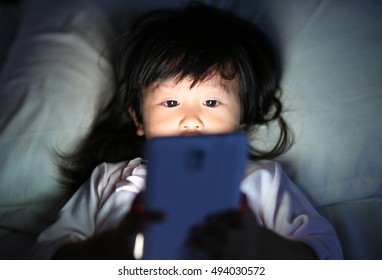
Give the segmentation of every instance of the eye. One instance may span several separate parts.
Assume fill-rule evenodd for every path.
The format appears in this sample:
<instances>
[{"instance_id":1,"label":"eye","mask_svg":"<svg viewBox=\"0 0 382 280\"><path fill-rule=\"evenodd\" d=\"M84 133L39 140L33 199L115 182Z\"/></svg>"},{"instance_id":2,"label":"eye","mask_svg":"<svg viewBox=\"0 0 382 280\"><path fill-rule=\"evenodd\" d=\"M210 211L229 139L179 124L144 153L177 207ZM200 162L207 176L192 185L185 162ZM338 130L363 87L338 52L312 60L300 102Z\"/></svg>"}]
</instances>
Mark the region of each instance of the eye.
<instances>
[{"instance_id":1,"label":"eye","mask_svg":"<svg viewBox=\"0 0 382 280\"><path fill-rule=\"evenodd\" d=\"M219 105L220 103L219 101L215 100L208 100L206 101L205 101L204 105L208 107L215 107Z\"/></svg>"},{"instance_id":2,"label":"eye","mask_svg":"<svg viewBox=\"0 0 382 280\"><path fill-rule=\"evenodd\" d=\"M179 102L175 100L166 100L168 101L164 101L162 104L167 107L174 107L179 105Z\"/></svg>"}]
</instances>

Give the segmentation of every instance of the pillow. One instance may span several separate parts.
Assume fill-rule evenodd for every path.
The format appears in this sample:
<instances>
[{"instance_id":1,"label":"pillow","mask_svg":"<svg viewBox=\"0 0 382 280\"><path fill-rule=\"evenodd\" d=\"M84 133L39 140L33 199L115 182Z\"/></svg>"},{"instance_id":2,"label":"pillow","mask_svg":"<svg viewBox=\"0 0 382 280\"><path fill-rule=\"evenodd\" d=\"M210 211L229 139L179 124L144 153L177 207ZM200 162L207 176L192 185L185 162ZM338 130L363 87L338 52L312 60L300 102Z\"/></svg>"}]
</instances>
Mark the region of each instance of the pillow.
<instances>
[{"instance_id":1,"label":"pillow","mask_svg":"<svg viewBox=\"0 0 382 280\"><path fill-rule=\"evenodd\" d=\"M291 30L285 40L285 74L283 82L286 107L289 111L286 116L296 133L296 143L287 155L290 171L296 182L308 193L316 206L323 206L382 195L382 154L380 150L382 139L382 131L380 122L382 115L382 81L380 77L382 70L382 57L380 53L382 46L382 17L382 3L377 0L358 1L353 0L344 2L338 1L324 1L311 10L304 24L297 30ZM290 5L289 10L298 7ZM288 26L288 22L284 22L284 26ZM300 12L296 8L293 12Z\"/></svg>"},{"instance_id":2,"label":"pillow","mask_svg":"<svg viewBox=\"0 0 382 280\"><path fill-rule=\"evenodd\" d=\"M110 68L105 50L112 33L108 20L90 1L67 1L38 0L34 1L24 1L19 32L11 50L0 81L1 94L0 117L0 227L32 233L37 233L50 223L66 196L66 190L60 188L57 181L58 175L54 154L56 148L63 150L70 147L75 140L86 132L93 116L98 95L106 94L110 76Z\"/></svg>"},{"instance_id":3,"label":"pillow","mask_svg":"<svg viewBox=\"0 0 382 280\"><path fill-rule=\"evenodd\" d=\"M379 197L382 193L382 154L380 150L382 139L382 131L380 122L382 115L382 80L380 76L382 72L382 57L380 53L382 46L382 17L382 3L377 0L358 1L354 0L344 2L338 1L305 2L272 0L267 2L267 8L259 19L268 18L272 25L272 33L281 50L284 66L284 75L282 80L283 100L286 111L285 117L295 134L295 142L291 150L279 159L283 164L287 172L317 207L372 197ZM268 131L263 131L264 136L272 138L273 132L272 128Z\"/></svg>"}]
</instances>

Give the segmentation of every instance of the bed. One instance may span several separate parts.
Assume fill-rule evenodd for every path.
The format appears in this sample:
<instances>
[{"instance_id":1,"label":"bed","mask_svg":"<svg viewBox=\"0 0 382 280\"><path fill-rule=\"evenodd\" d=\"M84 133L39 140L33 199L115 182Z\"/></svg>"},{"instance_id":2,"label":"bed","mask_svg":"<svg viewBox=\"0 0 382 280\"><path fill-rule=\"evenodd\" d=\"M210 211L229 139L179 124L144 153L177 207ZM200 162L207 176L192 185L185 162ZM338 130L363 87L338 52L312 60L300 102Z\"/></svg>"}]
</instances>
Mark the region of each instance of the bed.
<instances>
[{"instance_id":1,"label":"bed","mask_svg":"<svg viewBox=\"0 0 382 280\"><path fill-rule=\"evenodd\" d=\"M282 55L284 68L282 81L283 99L287 110L285 116L294 131L295 143L292 149L278 159L289 175L309 198L321 214L328 218L335 228L342 244L345 259L382 259L382 55L382 2L378 0L319 1L277 0L205 0L204 2L232 11L259 24L270 36ZM137 15L154 8L177 6L187 2L164 0L156 1L82 0L28 0L24 1L0 1L0 226L0 259L30 259L29 252L38 234L53 221L58 210L68 197L68 192L59 185L54 149L68 150L89 127L99 96L106 94L111 85L109 51L112 40L126 28ZM274 133L271 128L260 132L270 139Z\"/></svg>"}]
</instances>

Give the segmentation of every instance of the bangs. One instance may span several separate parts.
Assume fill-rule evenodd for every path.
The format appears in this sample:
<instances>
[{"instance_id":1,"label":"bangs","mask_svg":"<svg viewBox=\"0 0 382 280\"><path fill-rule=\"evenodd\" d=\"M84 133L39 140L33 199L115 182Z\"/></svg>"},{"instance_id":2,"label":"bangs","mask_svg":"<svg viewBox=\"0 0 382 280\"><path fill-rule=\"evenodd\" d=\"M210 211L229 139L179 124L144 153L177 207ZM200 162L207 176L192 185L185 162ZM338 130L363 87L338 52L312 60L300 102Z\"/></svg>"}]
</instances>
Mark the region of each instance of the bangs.
<instances>
[{"instance_id":1,"label":"bangs","mask_svg":"<svg viewBox=\"0 0 382 280\"><path fill-rule=\"evenodd\" d=\"M142 89L157 81L165 81L171 79L176 79L179 81L187 77L193 80L192 86L205 80L217 75L226 80L233 80L240 73L237 63L238 59L235 54L240 53L233 42L234 31L230 28L226 26L223 28L215 23L225 22L210 15L212 14L209 10L209 17L205 17L190 13L185 16L169 12L165 14L157 14L164 18L161 22L160 27L156 24L145 23L145 32L141 33L137 41L136 49L140 51L135 53L134 64L137 68L136 78L137 86Z\"/></svg>"},{"instance_id":2,"label":"bangs","mask_svg":"<svg viewBox=\"0 0 382 280\"><path fill-rule=\"evenodd\" d=\"M168 49L164 49L164 53L157 56L155 60L151 64L148 69L142 68L142 71L140 85L144 88L157 81L163 82L172 79L178 82L185 78L193 80L191 87L196 85L217 75L226 80L231 80L235 79L237 72L234 63L230 57L214 57L210 52L194 52L187 49L180 51L175 50L172 52Z\"/></svg>"},{"instance_id":3,"label":"bangs","mask_svg":"<svg viewBox=\"0 0 382 280\"><path fill-rule=\"evenodd\" d=\"M232 80L236 77L238 72L235 60L232 56L233 51L227 51L226 49L216 48L216 46L207 42L192 42L177 40L173 40L165 42L159 38L162 43L161 45L145 46L151 50L145 57L146 62L142 64L138 76L138 83L139 87L144 88L157 81L165 81L171 79L175 79L180 81L185 78L189 78L193 80L192 86L217 75L226 80Z\"/></svg>"}]
</instances>

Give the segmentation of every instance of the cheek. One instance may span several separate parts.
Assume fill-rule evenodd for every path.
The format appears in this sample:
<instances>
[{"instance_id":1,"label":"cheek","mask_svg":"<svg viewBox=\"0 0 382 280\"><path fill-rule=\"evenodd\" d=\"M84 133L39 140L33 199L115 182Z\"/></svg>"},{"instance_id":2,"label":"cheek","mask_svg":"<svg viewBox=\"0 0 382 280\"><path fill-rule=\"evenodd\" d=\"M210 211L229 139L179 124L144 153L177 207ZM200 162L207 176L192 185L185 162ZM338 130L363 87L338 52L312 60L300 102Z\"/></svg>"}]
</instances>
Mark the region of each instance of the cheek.
<instances>
[{"instance_id":1,"label":"cheek","mask_svg":"<svg viewBox=\"0 0 382 280\"><path fill-rule=\"evenodd\" d=\"M235 111L225 111L217 116L211 116L213 117L209 118L209 121L205 123L206 125L206 129L212 132L221 133L231 132L236 131L240 129L240 114L236 114Z\"/></svg>"},{"instance_id":2,"label":"cheek","mask_svg":"<svg viewBox=\"0 0 382 280\"><path fill-rule=\"evenodd\" d=\"M231 117L228 121L227 119L226 126L227 124L227 129L235 130L239 130L240 128L240 116L231 116Z\"/></svg>"},{"instance_id":3,"label":"cheek","mask_svg":"<svg viewBox=\"0 0 382 280\"><path fill-rule=\"evenodd\" d=\"M149 139L154 137L171 135L176 133L171 133L174 129L174 120L167 115L159 114L148 114L144 117L143 121L143 125L146 137L147 138Z\"/></svg>"},{"instance_id":4,"label":"cheek","mask_svg":"<svg viewBox=\"0 0 382 280\"><path fill-rule=\"evenodd\" d=\"M239 105L236 106L230 110L229 111L229 117L232 125L236 127L240 127L242 118L242 113L241 109Z\"/></svg>"}]
</instances>

